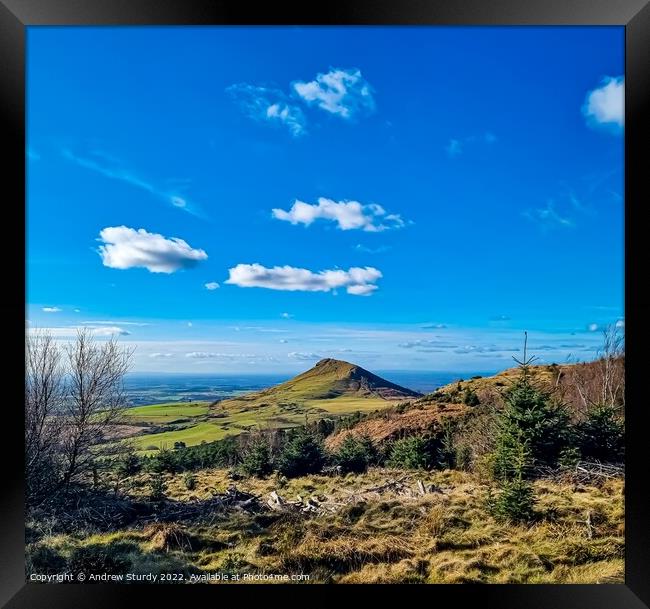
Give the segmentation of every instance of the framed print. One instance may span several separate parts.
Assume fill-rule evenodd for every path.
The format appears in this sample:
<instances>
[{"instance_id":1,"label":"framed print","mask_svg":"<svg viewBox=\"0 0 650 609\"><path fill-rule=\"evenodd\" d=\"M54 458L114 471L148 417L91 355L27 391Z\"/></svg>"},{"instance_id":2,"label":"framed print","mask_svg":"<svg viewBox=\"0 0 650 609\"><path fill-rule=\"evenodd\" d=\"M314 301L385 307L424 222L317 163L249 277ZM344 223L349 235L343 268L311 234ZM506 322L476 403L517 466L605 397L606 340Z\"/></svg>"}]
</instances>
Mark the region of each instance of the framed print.
<instances>
[{"instance_id":1,"label":"framed print","mask_svg":"<svg viewBox=\"0 0 650 609\"><path fill-rule=\"evenodd\" d=\"M288 585L312 602L314 584L377 586L428 584L449 603L456 598L495 607L646 608L650 599L642 408L643 210L649 8L644 1L563 3L387 2L300 8L203 2L121 3L1 0L2 102L8 168L12 280L4 309L25 324L8 323L25 362L5 377L17 394L24 376L24 409L7 399L5 456L0 587L7 607L116 606L144 584L151 603L162 594L221 594L276 593Z\"/></svg>"}]
</instances>

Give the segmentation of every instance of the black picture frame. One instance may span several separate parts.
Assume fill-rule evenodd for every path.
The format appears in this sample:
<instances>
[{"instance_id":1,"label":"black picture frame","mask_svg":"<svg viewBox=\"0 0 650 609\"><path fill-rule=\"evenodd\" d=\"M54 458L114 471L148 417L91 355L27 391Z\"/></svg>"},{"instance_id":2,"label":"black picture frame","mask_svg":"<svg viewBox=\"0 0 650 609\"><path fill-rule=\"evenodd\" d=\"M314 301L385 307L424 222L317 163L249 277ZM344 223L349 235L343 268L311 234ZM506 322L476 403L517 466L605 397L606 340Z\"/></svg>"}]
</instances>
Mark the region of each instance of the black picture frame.
<instances>
[{"instance_id":1,"label":"black picture frame","mask_svg":"<svg viewBox=\"0 0 650 609\"><path fill-rule=\"evenodd\" d=\"M619 25L625 26L626 61L625 208L626 244L626 327L632 329L626 342L628 399L626 443L626 535L625 584L547 585L436 586L431 603L474 603L483 607L597 609L650 607L650 494L643 482L646 457L643 417L643 351L644 313L649 310L642 292L642 282L647 276L643 243L643 208L647 201L646 151L641 147L648 142L648 98L650 94L650 6L647 0L404 0L358 0L346 3L337 0L323 4L270 2L256 6L241 1L211 0L0 0L0 101L3 141L5 146L4 177L14 197L5 199L5 208L19 210L9 228L10 252L16 252L9 261L14 281L1 300L0 307L10 327L11 368L5 370L6 383L15 399L6 397L2 422L17 441L0 443L3 452L0 503L0 602L11 608L111 607L136 592L133 586L76 584L52 586L25 582L22 446L21 361L16 354L24 343L24 328L18 320L25 312L25 269L19 253L25 249L25 216L22 212L25 199L25 28L33 25L272 25L276 24L333 25ZM261 588L222 586L218 592L205 586L147 587L147 604L154 606L163 598L176 604L187 600L187 594L208 593L207 602L224 604L224 593L237 594L239 604L250 592L259 593ZM316 600L310 587L293 587L289 602L302 593L304 603ZM270 602L271 596L258 597L260 603ZM283 596L287 591L273 586ZM410 593L402 587L399 594Z\"/></svg>"}]
</instances>

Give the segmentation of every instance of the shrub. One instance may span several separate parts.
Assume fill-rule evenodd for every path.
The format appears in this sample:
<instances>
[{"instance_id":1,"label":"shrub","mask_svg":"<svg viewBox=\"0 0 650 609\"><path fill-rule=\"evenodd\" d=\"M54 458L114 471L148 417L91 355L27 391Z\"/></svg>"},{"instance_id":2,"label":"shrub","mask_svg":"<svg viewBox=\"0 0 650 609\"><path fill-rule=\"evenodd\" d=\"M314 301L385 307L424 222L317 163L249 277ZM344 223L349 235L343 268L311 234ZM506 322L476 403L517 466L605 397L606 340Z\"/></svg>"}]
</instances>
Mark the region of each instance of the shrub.
<instances>
[{"instance_id":1,"label":"shrub","mask_svg":"<svg viewBox=\"0 0 650 609\"><path fill-rule=\"evenodd\" d=\"M388 461L388 465L392 467L410 469L430 469L433 462L429 440L419 436L414 437L409 437L398 440L392 445Z\"/></svg>"},{"instance_id":2,"label":"shrub","mask_svg":"<svg viewBox=\"0 0 650 609\"><path fill-rule=\"evenodd\" d=\"M376 448L369 437L356 437L349 434L344 440L334 458L336 464L340 466L342 473L346 473L350 472L359 473L365 472L371 463L376 462L377 454Z\"/></svg>"},{"instance_id":3,"label":"shrub","mask_svg":"<svg viewBox=\"0 0 650 609\"><path fill-rule=\"evenodd\" d=\"M139 472L141 468L141 461L135 452L129 452L117 462L117 472L120 477L126 477L131 476Z\"/></svg>"},{"instance_id":4,"label":"shrub","mask_svg":"<svg viewBox=\"0 0 650 609\"><path fill-rule=\"evenodd\" d=\"M183 481L185 486L187 490L194 490L196 486L196 477L193 473L189 472L186 472L183 477Z\"/></svg>"},{"instance_id":5,"label":"shrub","mask_svg":"<svg viewBox=\"0 0 650 609\"><path fill-rule=\"evenodd\" d=\"M130 553L137 552L138 548L134 544L118 543L113 545L93 544L79 547L74 549L71 554L68 569L72 574L83 573L96 573L117 574L124 573L130 570L131 566Z\"/></svg>"},{"instance_id":6,"label":"shrub","mask_svg":"<svg viewBox=\"0 0 650 609\"><path fill-rule=\"evenodd\" d=\"M289 438L283 447L278 459L278 471L289 478L309 474L320 472L325 462L325 454L321 439L317 434L311 433L305 428L302 428L289 434Z\"/></svg>"},{"instance_id":7,"label":"shrub","mask_svg":"<svg viewBox=\"0 0 650 609\"><path fill-rule=\"evenodd\" d=\"M161 501L165 499L167 488L165 480L160 472L155 473L151 474L150 481L150 501Z\"/></svg>"},{"instance_id":8,"label":"shrub","mask_svg":"<svg viewBox=\"0 0 650 609\"><path fill-rule=\"evenodd\" d=\"M150 459L149 466L152 471L160 473L163 472L175 473L178 469L177 459L175 452L165 448L162 448L159 452Z\"/></svg>"},{"instance_id":9,"label":"shrub","mask_svg":"<svg viewBox=\"0 0 650 609\"><path fill-rule=\"evenodd\" d=\"M240 468L243 473L248 476L254 476L260 478L266 477L273 471L273 467L270 454L270 447L268 439L263 436L259 436L252 439L245 448L243 452L242 462Z\"/></svg>"},{"instance_id":10,"label":"shrub","mask_svg":"<svg viewBox=\"0 0 650 609\"><path fill-rule=\"evenodd\" d=\"M480 403L479 397L475 391L469 387L466 387L463 397L463 401L465 405L470 406L478 406Z\"/></svg>"},{"instance_id":11,"label":"shrub","mask_svg":"<svg viewBox=\"0 0 650 609\"><path fill-rule=\"evenodd\" d=\"M576 466L579 462L581 457L581 453L579 448L575 446L571 446L562 450L559 456L558 461L558 465L565 468L572 468Z\"/></svg>"},{"instance_id":12,"label":"shrub","mask_svg":"<svg viewBox=\"0 0 650 609\"><path fill-rule=\"evenodd\" d=\"M472 464L472 450L470 446L466 444L462 444L457 446L455 452L455 465L457 469L465 471L470 471Z\"/></svg>"},{"instance_id":13,"label":"shrub","mask_svg":"<svg viewBox=\"0 0 650 609\"><path fill-rule=\"evenodd\" d=\"M593 408L588 412L586 420L577 425L578 443L583 457L607 461L621 461L624 455L624 423L618 414L616 408L606 405L601 405Z\"/></svg>"}]
</instances>

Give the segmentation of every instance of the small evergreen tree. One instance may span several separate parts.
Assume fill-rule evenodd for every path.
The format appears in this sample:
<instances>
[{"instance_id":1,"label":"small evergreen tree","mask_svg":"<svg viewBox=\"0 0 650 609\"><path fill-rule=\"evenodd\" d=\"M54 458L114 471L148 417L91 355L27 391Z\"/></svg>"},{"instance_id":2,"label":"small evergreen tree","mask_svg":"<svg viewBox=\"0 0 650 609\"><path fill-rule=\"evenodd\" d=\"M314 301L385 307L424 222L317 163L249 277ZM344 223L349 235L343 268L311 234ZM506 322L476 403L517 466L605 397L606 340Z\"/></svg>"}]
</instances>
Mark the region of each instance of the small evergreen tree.
<instances>
[{"instance_id":1,"label":"small evergreen tree","mask_svg":"<svg viewBox=\"0 0 650 609\"><path fill-rule=\"evenodd\" d=\"M577 425L577 432L580 451L583 457L606 461L622 461L624 454L624 424L615 407L608 405L599 405L589 410L586 420Z\"/></svg>"},{"instance_id":2,"label":"small evergreen tree","mask_svg":"<svg viewBox=\"0 0 650 609\"><path fill-rule=\"evenodd\" d=\"M117 474L122 478L134 475L140 471L141 467L141 461L137 454L133 451L129 451L117 462ZM95 468L92 472L96 472Z\"/></svg>"},{"instance_id":3,"label":"small evergreen tree","mask_svg":"<svg viewBox=\"0 0 650 609\"><path fill-rule=\"evenodd\" d=\"M325 462L325 453L321 439L318 434L310 432L305 426L291 433L280 454L278 460L278 471L283 475L289 478L309 474L320 472Z\"/></svg>"},{"instance_id":4,"label":"small evergreen tree","mask_svg":"<svg viewBox=\"0 0 650 609\"><path fill-rule=\"evenodd\" d=\"M448 421L443 426L442 435L439 449L438 450L438 463L441 468L452 469L456 466L456 445L453 431L453 427Z\"/></svg>"},{"instance_id":5,"label":"small evergreen tree","mask_svg":"<svg viewBox=\"0 0 650 609\"><path fill-rule=\"evenodd\" d=\"M167 488L166 481L165 481L161 472L153 472L150 477L150 501L161 501L165 499Z\"/></svg>"},{"instance_id":6,"label":"small evergreen tree","mask_svg":"<svg viewBox=\"0 0 650 609\"><path fill-rule=\"evenodd\" d=\"M376 450L372 441L369 437L356 437L352 435L348 435L345 439L336 453L334 459L336 464L340 466L343 473L353 472L358 473L365 472L370 464L376 459Z\"/></svg>"},{"instance_id":7,"label":"small evergreen tree","mask_svg":"<svg viewBox=\"0 0 650 609\"><path fill-rule=\"evenodd\" d=\"M488 507L496 518L515 522L529 520L533 515L534 495L532 485L527 479L530 475L537 456L546 458L551 454L555 439L548 436L555 431L565 433L568 416L563 428L559 429L557 423L561 418L549 405L549 397L534 387L529 379L529 366L535 358L527 358L527 333L525 333L524 356L522 361L516 360L520 366L520 375L505 397L506 404L498 419L498 434L495 450L492 456L492 472L499 488L496 497L491 489L488 499Z\"/></svg>"},{"instance_id":8,"label":"small evergreen tree","mask_svg":"<svg viewBox=\"0 0 650 609\"><path fill-rule=\"evenodd\" d=\"M391 467L409 469L430 469L433 464L432 453L428 439L418 436L399 439L393 444L390 453L388 464Z\"/></svg>"},{"instance_id":9,"label":"small evergreen tree","mask_svg":"<svg viewBox=\"0 0 650 609\"><path fill-rule=\"evenodd\" d=\"M177 458L177 454L173 451L166 448L162 448L150 459L149 466L152 471L160 473L163 472L175 473L178 469Z\"/></svg>"},{"instance_id":10,"label":"small evergreen tree","mask_svg":"<svg viewBox=\"0 0 650 609\"><path fill-rule=\"evenodd\" d=\"M243 451L242 462L240 466L241 471L246 475L261 478L268 476L273 470L270 452L270 445L268 439L263 435L259 435L251 440Z\"/></svg>"}]
</instances>

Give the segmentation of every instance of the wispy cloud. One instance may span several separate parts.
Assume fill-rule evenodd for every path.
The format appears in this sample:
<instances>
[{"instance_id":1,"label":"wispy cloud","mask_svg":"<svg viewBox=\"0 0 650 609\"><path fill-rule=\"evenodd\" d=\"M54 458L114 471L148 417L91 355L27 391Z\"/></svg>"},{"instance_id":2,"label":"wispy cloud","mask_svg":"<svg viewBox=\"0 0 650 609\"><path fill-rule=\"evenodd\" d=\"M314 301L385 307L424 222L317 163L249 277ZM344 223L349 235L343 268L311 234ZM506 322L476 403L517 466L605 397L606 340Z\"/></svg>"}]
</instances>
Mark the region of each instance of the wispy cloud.
<instances>
[{"instance_id":1,"label":"wispy cloud","mask_svg":"<svg viewBox=\"0 0 650 609\"><path fill-rule=\"evenodd\" d=\"M588 125L592 127L603 127L610 128L613 132L620 133L624 127L624 112L625 80L623 76L613 77L607 76L601 82L601 86L588 92L581 110L586 119Z\"/></svg>"},{"instance_id":2,"label":"wispy cloud","mask_svg":"<svg viewBox=\"0 0 650 609\"><path fill-rule=\"evenodd\" d=\"M63 149L62 154L65 158L81 167L102 175L107 178L119 181L146 192L174 207L180 209L200 218L206 218L198 205L192 202L186 197L177 192L171 192L152 183L138 176L133 172L122 167L117 160L109 155L96 151L92 153L95 158L79 156L68 149Z\"/></svg>"},{"instance_id":3,"label":"wispy cloud","mask_svg":"<svg viewBox=\"0 0 650 609\"><path fill-rule=\"evenodd\" d=\"M56 338L74 338L80 330L89 330L94 336L101 337L126 336L131 333L118 326L94 326L87 324L81 324L72 326L36 328L30 329L30 332L37 332L44 331Z\"/></svg>"},{"instance_id":4,"label":"wispy cloud","mask_svg":"<svg viewBox=\"0 0 650 609\"><path fill-rule=\"evenodd\" d=\"M144 228L136 230L125 226L107 227L101 230L99 240L104 244L99 247L98 252L102 259L104 266L116 269L145 268L153 273L172 273L178 270L194 267L199 261L207 259L207 255L204 250L191 248L184 240L177 238L167 238L159 234L147 232Z\"/></svg>"},{"instance_id":5,"label":"wispy cloud","mask_svg":"<svg viewBox=\"0 0 650 609\"><path fill-rule=\"evenodd\" d=\"M207 290L212 291L213 291L219 288L220 286L220 284L216 282L207 282L209 283L205 283L204 286Z\"/></svg>"},{"instance_id":6,"label":"wispy cloud","mask_svg":"<svg viewBox=\"0 0 650 609\"><path fill-rule=\"evenodd\" d=\"M229 270L229 279L224 283L245 287L258 287L276 290L293 291L316 291L327 292L345 287L348 294L368 296L377 289L376 281L382 277L382 273L377 269L372 267L352 267L346 271L337 269L314 272L307 269L285 266L277 266L269 268L257 264L239 264Z\"/></svg>"},{"instance_id":7,"label":"wispy cloud","mask_svg":"<svg viewBox=\"0 0 650 609\"><path fill-rule=\"evenodd\" d=\"M272 125L286 127L294 138L306 134L306 120L300 107L291 103L283 92L277 89L243 83L229 86L226 91L237 104L246 116L256 121Z\"/></svg>"},{"instance_id":8,"label":"wispy cloud","mask_svg":"<svg viewBox=\"0 0 650 609\"><path fill-rule=\"evenodd\" d=\"M450 139L450 140L445 149L447 155L451 158L455 158L459 156L462 152L462 145L460 141L456 139Z\"/></svg>"},{"instance_id":9,"label":"wispy cloud","mask_svg":"<svg viewBox=\"0 0 650 609\"><path fill-rule=\"evenodd\" d=\"M366 246L362 244L357 244L352 248L360 252L373 254L377 254L386 252L390 250L392 246L381 246L374 248Z\"/></svg>"},{"instance_id":10,"label":"wispy cloud","mask_svg":"<svg viewBox=\"0 0 650 609\"><path fill-rule=\"evenodd\" d=\"M291 85L296 94L308 104L314 104L322 110L345 119L351 119L375 111L375 102L371 85L363 77L361 71L357 68L348 69L332 68L328 73L319 73L314 80L307 82L296 81Z\"/></svg>"},{"instance_id":11,"label":"wispy cloud","mask_svg":"<svg viewBox=\"0 0 650 609\"><path fill-rule=\"evenodd\" d=\"M43 312L48 313L55 313L60 312L63 310L61 308L54 306L52 307L43 307L42 310Z\"/></svg>"},{"instance_id":12,"label":"wispy cloud","mask_svg":"<svg viewBox=\"0 0 650 609\"><path fill-rule=\"evenodd\" d=\"M284 319L290 319L294 317L293 315L287 312L282 312L280 316Z\"/></svg>"},{"instance_id":13,"label":"wispy cloud","mask_svg":"<svg viewBox=\"0 0 650 609\"><path fill-rule=\"evenodd\" d=\"M140 322L126 321L118 320L120 321L110 320L90 320L88 321L83 321L80 323L84 325L97 326L115 326L116 324L129 326L140 327L144 327L152 325L147 322Z\"/></svg>"},{"instance_id":14,"label":"wispy cloud","mask_svg":"<svg viewBox=\"0 0 650 609\"><path fill-rule=\"evenodd\" d=\"M289 222L293 225L302 224L309 227L316 220L321 219L335 222L340 230L353 230L358 229L368 232L378 232L403 227L406 223L399 214L389 214L382 206L375 204L363 204L357 201L335 201L321 197L315 205L296 200L288 211L277 208L272 209L273 218Z\"/></svg>"},{"instance_id":15,"label":"wispy cloud","mask_svg":"<svg viewBox=\"0 0 650 609\"><path fill-rule=\"evenodd\" d=\"M172 353L155 352L150 354L147 356L153 359L169 358L174 357Z\"/></svg>"},{"instance_id":16,"label":"wispy cloud","mask_svg":"<svg viewBox=\"0 0 650 609\"><path fill-rule=\"evenodd\" d=\"M486 132L480 136L473 135L462 138L451 138L445 147L445 151L450 158L457 158L464 152L467 146L484 143L488 145L493 144L497 141L497 137L492 132Z\"/></svg>"},{"instance_id":17,"label":"wispy cloud","mask_svg":"<svg viewBox=\"0 0 650 609\"><path fill-rule=\"evenodd\" d=\"M544 229L559 227L569 228L574 226L574 222L569 218L558 213L552 200L549 200L544 208L540 208L527 210L522 214L528 219L537 223Z\"/></svg>"},{"instance_id":18,"label":"wispy cloud","mask_svg":"<svg viewBox=\"0 0 650 609\"><path fill-rule=\"evenodd\" d=\"M322 358L318 353L298 352L291 352L286 355L291 359L302 361L316 361Z\"/></svg>"}]
</instances>

